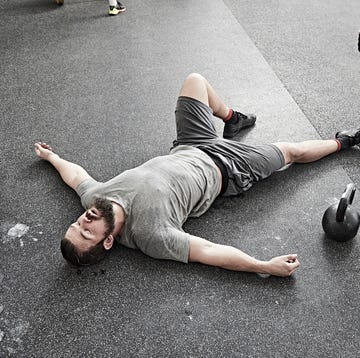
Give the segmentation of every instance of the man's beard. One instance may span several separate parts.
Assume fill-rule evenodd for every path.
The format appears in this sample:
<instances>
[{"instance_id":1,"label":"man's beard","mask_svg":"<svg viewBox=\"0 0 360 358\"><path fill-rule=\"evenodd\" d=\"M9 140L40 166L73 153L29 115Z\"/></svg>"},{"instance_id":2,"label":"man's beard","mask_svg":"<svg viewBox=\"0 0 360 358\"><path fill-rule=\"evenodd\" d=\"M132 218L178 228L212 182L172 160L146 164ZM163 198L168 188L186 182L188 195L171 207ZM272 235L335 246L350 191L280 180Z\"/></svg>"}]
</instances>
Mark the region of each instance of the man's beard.
<instances>
[{"instance_id":1,"label":"man's beard","mask_svg":"<svg viewBox=\"0 0 360 358\"><path fill-rule=\"evenodd\" d=\"M107 199L101 198L96 198L94 201L92 206L94 206L99 212L101 217L105 219L106 228L105 237L109 236L111 234L115 227L115 215L113 209L113 205L111 201Z\"/></svg>"}]
</instances>

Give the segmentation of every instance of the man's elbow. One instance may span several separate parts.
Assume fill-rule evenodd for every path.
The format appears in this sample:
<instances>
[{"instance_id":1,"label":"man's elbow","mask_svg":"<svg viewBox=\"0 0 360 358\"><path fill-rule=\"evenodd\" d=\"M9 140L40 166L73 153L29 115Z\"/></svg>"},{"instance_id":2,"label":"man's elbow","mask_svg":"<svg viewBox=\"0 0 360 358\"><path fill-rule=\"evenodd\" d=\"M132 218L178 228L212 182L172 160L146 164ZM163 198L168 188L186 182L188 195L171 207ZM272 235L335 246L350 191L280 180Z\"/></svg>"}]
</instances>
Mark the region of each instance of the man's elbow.
<instances>
[{"instance_id":1,"label":"man's elbow","mask_svg":"<svg viewBox=\"0 0 360 358\"><path fill-rule=\"evenodd\" d=\"M189 255L189 262L196 262L209 265L222 267L227 264L221 260L221 256L218 255L218 250L220 250L219 245L206 241L200 244L202 245L190 246Z\"/></svg>"}]
</instances>

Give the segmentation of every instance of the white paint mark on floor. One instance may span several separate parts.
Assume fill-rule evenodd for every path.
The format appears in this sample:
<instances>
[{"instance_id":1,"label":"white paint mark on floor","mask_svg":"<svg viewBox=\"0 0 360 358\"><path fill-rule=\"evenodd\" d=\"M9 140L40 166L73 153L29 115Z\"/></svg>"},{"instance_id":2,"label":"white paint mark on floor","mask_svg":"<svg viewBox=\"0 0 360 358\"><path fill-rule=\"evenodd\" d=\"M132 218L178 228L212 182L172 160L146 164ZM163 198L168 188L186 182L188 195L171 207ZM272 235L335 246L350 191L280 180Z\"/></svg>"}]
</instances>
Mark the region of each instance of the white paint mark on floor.
<instances>
[{"instance_id":1,"label":"white paint mark on floor","mask_svg":"<svg viewBox=\"0 0 360 358\"><path fill-rule=\"evenodd\" d=\"M9 237L14 238L19 238L26 234L29 229L29 226L25 225L26 224L17 223L14 227L10 228L7 234Z\"/></svg>"}]
</instances>

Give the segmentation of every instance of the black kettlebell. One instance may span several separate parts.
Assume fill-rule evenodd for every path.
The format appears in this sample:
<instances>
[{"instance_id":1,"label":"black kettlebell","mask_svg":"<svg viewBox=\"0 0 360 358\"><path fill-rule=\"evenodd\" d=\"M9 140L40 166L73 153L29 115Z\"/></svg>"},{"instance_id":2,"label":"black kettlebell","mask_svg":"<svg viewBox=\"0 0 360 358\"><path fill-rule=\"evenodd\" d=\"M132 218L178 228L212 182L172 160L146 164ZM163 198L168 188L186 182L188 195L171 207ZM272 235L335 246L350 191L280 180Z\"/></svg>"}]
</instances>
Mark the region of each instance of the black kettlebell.
<instances>
[{"instance_id":1,"label":"black kettlebell","mask_svg":"<svg viewBox=\"0 0 360 358\"><path fill-rule=\"evenodd\" d=\"M322 225L327 237L333 240L343 242L351 239L357 235L360 223L360 212L350 206L354 197L356 189L354 184L350 182L347 186L338 203L331 206L324 213L322 220Z\"/></svg>"}]
</instances>

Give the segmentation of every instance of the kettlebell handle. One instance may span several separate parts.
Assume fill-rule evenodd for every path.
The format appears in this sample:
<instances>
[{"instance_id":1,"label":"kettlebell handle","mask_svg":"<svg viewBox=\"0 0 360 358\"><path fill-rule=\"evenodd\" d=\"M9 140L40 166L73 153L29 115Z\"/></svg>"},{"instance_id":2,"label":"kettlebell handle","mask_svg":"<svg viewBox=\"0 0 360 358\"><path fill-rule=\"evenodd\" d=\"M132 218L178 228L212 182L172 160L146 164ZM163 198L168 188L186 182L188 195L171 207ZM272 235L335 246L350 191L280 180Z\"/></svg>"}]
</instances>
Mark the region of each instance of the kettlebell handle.
<instances>
[{"instance_id":1,"label":"kettlebell handle","mask_svg":"<svg viewBox=\"0 0 360 358\"><path fill-rule=\"evenodd\" d=\"M341 223L344 219L345 214L347 207L352 203L355 194L356 188L354 183L349 183L351 184L348 184L344 192L341 197L340 202L339 202L336 214L336 221Z\"/></svg>"}]
</instances>

